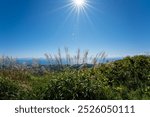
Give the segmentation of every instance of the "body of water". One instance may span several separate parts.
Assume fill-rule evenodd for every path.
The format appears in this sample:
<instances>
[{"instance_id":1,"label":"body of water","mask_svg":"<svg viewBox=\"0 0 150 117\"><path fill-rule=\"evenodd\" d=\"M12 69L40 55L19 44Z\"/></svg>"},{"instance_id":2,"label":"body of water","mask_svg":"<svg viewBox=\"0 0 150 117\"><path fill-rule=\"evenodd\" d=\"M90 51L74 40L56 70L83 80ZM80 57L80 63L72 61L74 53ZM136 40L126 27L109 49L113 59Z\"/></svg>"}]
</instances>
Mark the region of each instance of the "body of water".
<instances>
[{"instance_id":1,"label":"body of water","mask_svg":"<svg viewBox=\"0 0 150 117\"><path fill-rule=\"evenodd\" d=\"M17 63L22 64L38 64L45 65L49 64L49 61L47 59L41 58L37 59L29 58L18 58L17 61ZM118 57L116 58L107 58L104 60L99 59L101 60L97 60L101 63L110 62L122 59L122 57ZM66 59L62 59L62 63L64 64L68 63L66 61ZM54 62L52 61L51 61L52 64L55 64L55 60Z\"/></svg>"}]
</instances>

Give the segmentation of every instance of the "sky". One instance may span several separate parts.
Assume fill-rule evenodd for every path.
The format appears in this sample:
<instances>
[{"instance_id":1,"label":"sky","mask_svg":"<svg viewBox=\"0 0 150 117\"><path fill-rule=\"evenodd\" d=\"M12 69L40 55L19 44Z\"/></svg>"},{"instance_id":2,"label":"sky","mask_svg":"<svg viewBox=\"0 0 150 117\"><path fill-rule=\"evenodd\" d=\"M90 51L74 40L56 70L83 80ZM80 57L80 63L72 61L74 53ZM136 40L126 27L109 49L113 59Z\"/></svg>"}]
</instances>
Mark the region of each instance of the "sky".
<instances>
[{"instance_id":1,"label":"sky","mask_svg":"<svg viewBox=\"0 0 150 117\"><path fill-rule=\"evenodd\" d=\"M105 51L108 57L122 57L124 56L141 54L150 52L150 0L86 0L86 4L82 7L78 7L73 4L73 0L0 0L0 55L10 56L17 57L43 57L45 53L55 53L59 47L63 50L64 47L68 47L70 52L76 52L79 47L82 50L89 50L90 54L95 54L98 52Z\"/></svg>"}]
</instances>

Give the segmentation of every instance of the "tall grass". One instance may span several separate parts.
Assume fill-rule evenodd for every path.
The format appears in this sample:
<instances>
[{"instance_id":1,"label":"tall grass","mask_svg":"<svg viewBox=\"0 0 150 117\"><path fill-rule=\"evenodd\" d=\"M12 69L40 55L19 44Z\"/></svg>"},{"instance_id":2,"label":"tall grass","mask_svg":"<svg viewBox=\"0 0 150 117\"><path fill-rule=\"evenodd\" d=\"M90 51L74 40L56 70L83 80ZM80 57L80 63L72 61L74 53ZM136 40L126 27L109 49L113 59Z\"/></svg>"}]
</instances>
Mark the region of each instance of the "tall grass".
<instances>
[{"instance_id":1,"label":"tall grass","mask_svg":"<svg viewBox=\"0 0 150 117\"><path fill-rule=\"evenodd\" d=\"M46 54L48 53L44 54L48 64L44 65L42 65L39 63L39 59L35 58L32 59L32 63L28 64L22 63L18 63L16 58L5 56L1 56L0 59L0 76L7 77L14 80L18 79L23 80L28 79L31 74L40 76L48 72L57 71L62 70L68 67L68 68L72 67L74 68L81 69L89 66L90 64L90 67L94 67L94 68L100 64L101 61L102 63L106 56L105 52L101 52L90 58L89 56L90 54L88 50L80 51L82 50L78 49L77 50L76 54L69 53L69 50L66 46L64 49L64 52L59 48L57 53L55 54L50 54L52 53Z\"/></svg>"},{"instance_id":2,"label":"tall grass","mask_svg":"<svg viewBox=\"0 0 150 117\"><path fill-rule=\"evenodd\" d=\"M90 54L88 50L86 50L82 52L80 51L82 50L78 49L76 54L74 55L70 53L69 54L69 49L65 47L64 49L65 55L66 56L62 57L62 52L59 48L58 51L58 53L53 55L54 54L47 54L46 52L45 56L47 60L50 65L54 65L54 64L59 66L62 67L65 65L81 65L92 64L93 66L94 67L102 62L104 62L106 57L106 53L105 52L101 52L97 53L94 57L89 57Z\"/></svg>"}]
</instances>

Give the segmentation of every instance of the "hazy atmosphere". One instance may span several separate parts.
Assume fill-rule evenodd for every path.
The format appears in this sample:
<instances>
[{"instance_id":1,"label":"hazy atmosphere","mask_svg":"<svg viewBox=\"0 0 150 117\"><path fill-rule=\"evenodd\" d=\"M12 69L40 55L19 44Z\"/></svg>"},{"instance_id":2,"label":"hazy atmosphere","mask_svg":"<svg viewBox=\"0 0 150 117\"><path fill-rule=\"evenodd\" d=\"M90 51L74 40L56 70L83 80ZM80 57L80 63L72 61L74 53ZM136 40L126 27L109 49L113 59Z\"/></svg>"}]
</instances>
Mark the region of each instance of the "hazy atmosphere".
<instances>
[{"instance_id":1,"label":"hazy atmosphere","mask_svg":"<svg viewBox=\"0 0 150 117\"><path fill-rule=\"evenodd\" d=\"M76 6L73 0L0 0L0 55L5 55L16 57L43 57L44 53L55 52L60 48L68 47L70 51L76 51L77 48L83 49L89 49L90 53L94 54L100 51L104 51L111 57L120 57L130 55L135 55L143 53L150 51L150 46L149 48L150 40L150 0L87 0L81 5Z\"/></svg>"}]
</instances>

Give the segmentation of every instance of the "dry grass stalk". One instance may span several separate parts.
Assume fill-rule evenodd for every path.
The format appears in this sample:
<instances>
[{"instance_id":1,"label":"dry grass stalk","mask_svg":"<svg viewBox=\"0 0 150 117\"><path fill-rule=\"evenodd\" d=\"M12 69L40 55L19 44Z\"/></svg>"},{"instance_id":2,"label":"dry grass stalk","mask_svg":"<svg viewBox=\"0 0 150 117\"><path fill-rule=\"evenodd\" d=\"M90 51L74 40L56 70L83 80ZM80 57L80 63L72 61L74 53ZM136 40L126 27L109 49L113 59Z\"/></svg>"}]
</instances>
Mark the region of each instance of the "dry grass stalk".
<instances>
[{"instance_id":1,"label":"dry grass stalk","mask_svg":"<svg viewBox=\"0 0 150 117\"><path fill-rule=\"evenodd\" d=\"M63 62L62 64L62 60L61 51L59 47L58 52L58 58L60 66L62 66Z\"/></svg>"},{"instance_id":2,"label":"dry grass stalk","mask_svg":"<svg viewBox=\"0 0 150 117\"><path fill-rule=\"evenodd\" d=\"M80 49L78 47L77 56L77 66L80 62Z\"/></svg>"},{"instance_id":3,"label":"dry grass stalk","mask_svg":"<svg viewBox=\"0 0 150 117\"><path fill-rule=\"evenodd\" d=\"M88 56L88 52L89 54L88 50L86 51L85 51L83 55L83 59L82 64L86 64L87 62Z\"/></svg>"}]
</instances>

